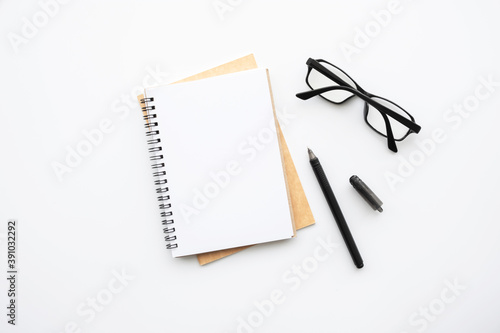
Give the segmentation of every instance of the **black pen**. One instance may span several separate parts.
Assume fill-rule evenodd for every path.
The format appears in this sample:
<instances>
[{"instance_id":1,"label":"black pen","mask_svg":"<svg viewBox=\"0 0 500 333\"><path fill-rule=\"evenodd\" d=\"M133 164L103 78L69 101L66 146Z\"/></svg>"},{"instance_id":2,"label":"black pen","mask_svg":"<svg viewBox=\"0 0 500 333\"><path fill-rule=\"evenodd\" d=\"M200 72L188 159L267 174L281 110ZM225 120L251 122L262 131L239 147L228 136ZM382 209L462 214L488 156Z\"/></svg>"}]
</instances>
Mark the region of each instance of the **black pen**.
<instances>
[{"instance_id":1,"label":"black pen","mask_svg":"<svg viewBox=\"0 0 500 333\"><path fill-rule=\"evenodd\" d=\"M348 249L354 263L357 268L361 268L364 266L363 261L354 240L347 224L337 201L321 165L318 159L312 151L308 147L308 151L311 165L322 190L335 219L340 231Z\"/></svg>"}]
</instances>

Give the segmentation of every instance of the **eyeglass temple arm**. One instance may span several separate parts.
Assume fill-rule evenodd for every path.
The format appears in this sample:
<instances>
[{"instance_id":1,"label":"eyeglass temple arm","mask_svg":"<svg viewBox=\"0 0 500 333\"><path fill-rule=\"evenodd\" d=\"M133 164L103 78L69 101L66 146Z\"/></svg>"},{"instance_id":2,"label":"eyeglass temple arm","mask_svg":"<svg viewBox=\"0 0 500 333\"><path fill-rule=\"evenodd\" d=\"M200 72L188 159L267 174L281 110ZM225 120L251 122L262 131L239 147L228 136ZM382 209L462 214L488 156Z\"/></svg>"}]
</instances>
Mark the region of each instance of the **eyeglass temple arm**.
<instances>
[{"instance_id":1,"label":"eyeglass temple arm","mask_svg":"<svg viewBox=\"0 0 500 333\"><path fill-rule=\"evenodd\" d=\"M400 115L386 107L366 96L355 89L349 87L339 86L330 86L322 88L308 91L296 94L296 97L305 100L332 90L342 90L350 92L354 94L362 99L366 102L374 107L382 113L386 114L410 129L417 134L421 130L421 126L410 120Z\"/></svg>"},{"instance_id":2,"label":"eyeglass temple arm","mask_svg":"<svg viewBox=\"0 0 500 333\"><path fill-rule=\"evenodd\" d=\"M382 112L380 112L381 116L383 117L386 128L386 134L388 147L391 151L395 152L399 152L398 151L392 130L392 128L391 126L388 118L387 115Z\"/></svg>"}]
</instances>

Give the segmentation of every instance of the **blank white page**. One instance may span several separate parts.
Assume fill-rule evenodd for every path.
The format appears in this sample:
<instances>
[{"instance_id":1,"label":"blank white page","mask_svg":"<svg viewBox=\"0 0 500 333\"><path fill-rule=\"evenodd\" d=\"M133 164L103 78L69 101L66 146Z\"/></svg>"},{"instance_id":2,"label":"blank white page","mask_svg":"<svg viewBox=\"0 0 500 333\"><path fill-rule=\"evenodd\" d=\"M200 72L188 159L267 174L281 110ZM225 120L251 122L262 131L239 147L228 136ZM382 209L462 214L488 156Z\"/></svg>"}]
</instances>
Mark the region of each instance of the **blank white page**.
<instances>
[{"instance_id":1,"label":"blank white page","mask_svg":"<svg viewBox=\"0 0 500 333\"><path fill-rule=\"evenodd\" d=\"M174 223L177 247L171 251L174 257L189 255L242 246L291 238L294 234L283 167L280 153L267 72L265 69L256 69L189 82L146 89L146 97L153 97L158 126L164 160L171 207Z\"/></svg>"}]
</instances>

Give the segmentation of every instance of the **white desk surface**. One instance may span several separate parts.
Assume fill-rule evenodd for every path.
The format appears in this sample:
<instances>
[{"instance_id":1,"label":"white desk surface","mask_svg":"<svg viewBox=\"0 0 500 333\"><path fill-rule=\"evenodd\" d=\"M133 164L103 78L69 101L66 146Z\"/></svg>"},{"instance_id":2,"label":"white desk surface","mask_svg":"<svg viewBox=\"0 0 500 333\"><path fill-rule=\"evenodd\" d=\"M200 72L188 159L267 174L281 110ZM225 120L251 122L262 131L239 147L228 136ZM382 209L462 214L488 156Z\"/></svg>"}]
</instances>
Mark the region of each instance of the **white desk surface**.
<instances>
[{"instance_id":1,"label":"white desk surface","mask_svg":"<svg viewBox=\"0 0 500 333\"><path fill-rule=\"evenodd\" d=\"M251 1L231 0L181 1L5 1L0 1L0 109L0 204L0 332L395 332L500 332L500 288L499 137L500 67L498 2L490 1L316 1ZM168 83L248 54L254 52L259 66L269 68L278 112L288 144L317 223L289 241L257 246L201 268L195 258L173 259L165 248L146 149L143 126L135 97L143 84ZM360 99L338 107L318 98L301 102L294 94L308 89L304 81L307 57L327 59L346 71L366 90L396 101L414 115L423 130L400 143L397 155L387 150L385 141L365 126ZM307 159L307 145L320 157L365 262L363 270L355 269ZM16 327L7 323L7 220L18 219ZM373 212L347 182L354 173L363 179L384 202L384 213ZM84 156L74 156L73 150L84 152Z\"/></svg>"}]
</instances>

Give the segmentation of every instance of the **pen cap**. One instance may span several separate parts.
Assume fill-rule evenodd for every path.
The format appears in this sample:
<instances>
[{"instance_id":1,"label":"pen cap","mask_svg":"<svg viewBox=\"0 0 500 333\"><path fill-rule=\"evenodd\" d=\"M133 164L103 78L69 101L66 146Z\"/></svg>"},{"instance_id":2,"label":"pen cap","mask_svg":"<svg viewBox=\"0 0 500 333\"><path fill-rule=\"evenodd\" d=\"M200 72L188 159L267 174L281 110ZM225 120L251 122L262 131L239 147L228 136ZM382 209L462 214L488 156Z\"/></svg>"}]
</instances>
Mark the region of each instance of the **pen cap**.
<instances>
[{"instance_id":1,"label":"pen cap","mask_svg":"<svg viewBox=\"0 0 500 333\"><path fill-rule=\"evenodd\" d=\"M381 207L383 203L373 192L358 176L354 175L352 176L351 176L349 180L352 185L356 190L373 209L378 211L381 212L383 211L382 207Z\"/></svg>"}]
</instances>

